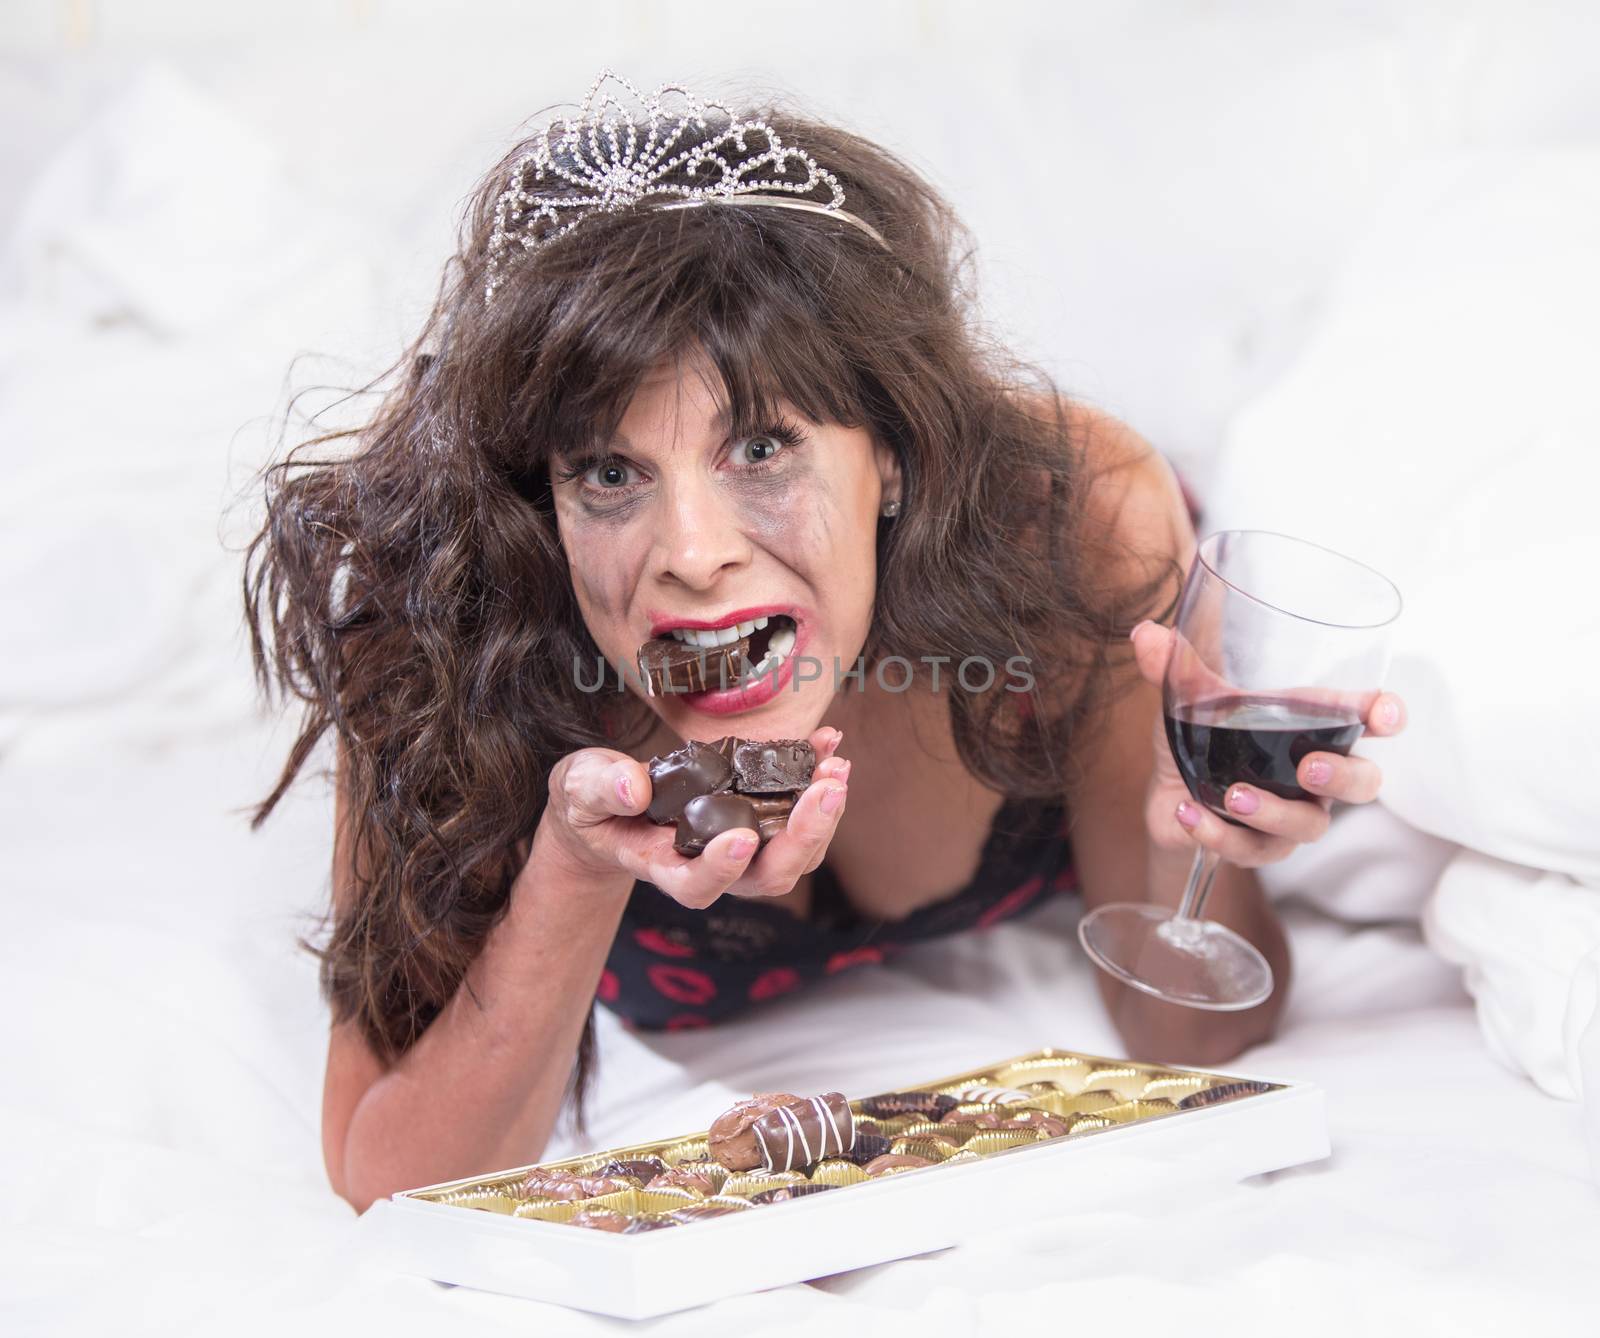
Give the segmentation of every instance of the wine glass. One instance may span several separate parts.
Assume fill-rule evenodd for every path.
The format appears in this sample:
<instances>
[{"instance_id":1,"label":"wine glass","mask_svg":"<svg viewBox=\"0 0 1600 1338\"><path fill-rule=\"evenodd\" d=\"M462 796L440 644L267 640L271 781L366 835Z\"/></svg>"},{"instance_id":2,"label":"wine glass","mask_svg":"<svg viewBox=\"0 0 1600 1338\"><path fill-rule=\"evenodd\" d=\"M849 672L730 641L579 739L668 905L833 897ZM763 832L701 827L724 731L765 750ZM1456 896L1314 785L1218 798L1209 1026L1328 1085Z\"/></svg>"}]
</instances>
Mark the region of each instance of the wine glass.
<instances>
[{"instance_id":1,"label":"wine glass","mask_svg":"<svg viewBox=\"0 0 1600 1338\"><path fill-rule=\"evenodd\" d=\"M1162 687L1166 735L1182 779L1195 799L1224 820L1242 826L1223 807L1228 787L1242 782L1287 799L1312 799L1296 782L1297 765L1312 751L1347 754L1359 736L1388 666L1391 628L1402 607L1398 589L1376 570L1316 544L1268 531L1238 530L1213 533L1200 544L1183 586L1176 617L1176 641ZM1174 1003L1221 1012L1250 1008L1268 999L1273 986L1272 968L1249 941L1202 914L1221 857L1199 847L1178 910L1149 903L1112 903L1092 911L1079 923L1079 940L1096 964L1137 989Z\"/></svg>"}]
</instances>

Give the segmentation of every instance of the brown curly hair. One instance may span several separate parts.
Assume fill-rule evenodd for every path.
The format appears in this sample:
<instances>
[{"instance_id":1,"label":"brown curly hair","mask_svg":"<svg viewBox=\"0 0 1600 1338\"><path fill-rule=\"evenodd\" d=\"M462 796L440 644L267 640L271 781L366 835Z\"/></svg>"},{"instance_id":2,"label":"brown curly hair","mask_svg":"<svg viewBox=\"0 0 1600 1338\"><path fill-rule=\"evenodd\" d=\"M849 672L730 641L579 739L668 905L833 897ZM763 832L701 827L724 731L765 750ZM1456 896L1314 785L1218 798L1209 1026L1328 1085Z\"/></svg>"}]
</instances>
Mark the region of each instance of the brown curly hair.
<instances>
[{"instance_id":1,"label":"brown curly hair","mask_svg":"<svg viewBox=\"0 0 1600 1338\"><path fill-rule=\"evenodd\" d=\"M904 656L925 673L924 657L1028 657L1034 692L949 690L954 740L970 773L1006 794L1060 797L1074 743L1104 705L1112 661L1173 574L1152 566L1140 579L1109 589L1110 527L1090 523L1084 445L1050 376L1008 352L978 316L970 238L947 202L909 163L856 134L771 103L757 115L836 175L848 208L884 235L888 251L855 227L791 210L729 207L605 212L510 265L490 307L483 296L496 199L531 138L515 144L471 196L430 315L402 357L361 392L380 398L370 422L308 439L263 472L266 519L246 552L243 593L258 682L304 703L303 721L275 787L253 812L259 827L331 729L340 746L357 877L351 898L315 949L335 1018L354 1021L386 1062L408 1049L450 998L506 906L519 848L541 819L552 765L575 749L642 742L655 718L644 698L581 691L569 667L600 656L580 614L554 516L548 466L553 450L588 449L612 435L640 381L655 368L701 353L720 375L734 438L762 430L779 395L815 422L865 428L894 451L902 468L902 514L878 532L879 580L865 657ZM572 1076L578 1119L594 1056L591 1015Z\"/></svg>"}]
</instances>

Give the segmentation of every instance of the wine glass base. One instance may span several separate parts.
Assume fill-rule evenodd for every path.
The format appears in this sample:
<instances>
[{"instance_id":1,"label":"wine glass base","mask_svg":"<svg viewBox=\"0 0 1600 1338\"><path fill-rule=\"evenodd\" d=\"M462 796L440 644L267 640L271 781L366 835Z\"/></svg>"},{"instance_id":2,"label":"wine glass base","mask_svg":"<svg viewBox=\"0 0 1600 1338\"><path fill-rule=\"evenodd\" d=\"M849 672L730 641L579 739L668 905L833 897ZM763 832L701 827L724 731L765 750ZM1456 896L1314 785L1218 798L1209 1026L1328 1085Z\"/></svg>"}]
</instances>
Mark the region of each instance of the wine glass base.
<instances>
[{"instance_id":1,"label":"wine glass base","mask_svg":"<svg viewBox=\"0 0 1600 1338\"><path fill-rule=\"evenodd\" d=\"M1211 1011L1236 1011L1256 1006L1270 997L1273 981L1270 965L1255 946L1227 927L1207 920L1177 919L1171 909L1142 903L1117 903L1098 908L1080 921L1077 933L1086 952L1098 966L1138 990L1169 1002Z\"/></svg>"}]
</instances>

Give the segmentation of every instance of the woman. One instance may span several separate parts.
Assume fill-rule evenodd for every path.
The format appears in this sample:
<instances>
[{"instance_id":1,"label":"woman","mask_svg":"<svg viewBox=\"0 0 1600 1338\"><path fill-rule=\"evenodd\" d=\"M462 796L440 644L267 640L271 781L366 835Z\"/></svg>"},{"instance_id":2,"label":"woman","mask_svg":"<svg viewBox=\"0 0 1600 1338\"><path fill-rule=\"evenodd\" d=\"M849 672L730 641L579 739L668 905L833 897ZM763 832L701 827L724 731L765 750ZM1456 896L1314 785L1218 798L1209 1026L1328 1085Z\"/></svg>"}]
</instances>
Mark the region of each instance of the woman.
<instances>
[{"instance_id":1,"label":"woman","mask_svg":"<svg viewBox=\"0 0 1600 1338\"><path fill-rule=\"evenodd\" d=\"M354 451L286 461L269 474L268 518L250 553L245 591L260 673L305 700L305 723L259 824L330 729L337 744L332 930L321 956L333 1014L322 1123L330 1182L358 1209L399 1188L537 1160L566 1098L592 1070L591 1007L596 997L639 1027L698 1026L933 936L985 926L1078 885L1087 905L1139 895L1175 903L1196 842L1226 855L1210 910L1263 948L1279 980L1272 1000L1244 1014L1191 1012L1100 981L1129 1053L1215 1064L1271 1034L1288 984L1287 944L1251 870L1323 834L1330 800L1370 801L1380 781L1372 762L1314 753L1298 772L1316 804L1234 787L1235 827L1189 802L1161 734L1158 686L1170 648L1167 617L1196 541L1180 487L1164 461L1127 427L1069 401L985 334L973 311L965 235L946 203L904 162L845 130L771 110L744 128L697 105L674 119L660 104L589 137L600 76L585 103L581 136L535 134L485 176L433 312L372 420L354 435ZM725 735L810 739L820 760L784 831L759 849L752 831L724 832L690 860L646 817L651 755ZM649 697L634 677L595 691L598 667L630 664L643 641L674 632L748 631L783 662L753 688ZM1400 702L1381 696L1367 727L1380 735L1401 727ZM630 143L674 146L641 176Z\"/></svg>"}]
</instances>

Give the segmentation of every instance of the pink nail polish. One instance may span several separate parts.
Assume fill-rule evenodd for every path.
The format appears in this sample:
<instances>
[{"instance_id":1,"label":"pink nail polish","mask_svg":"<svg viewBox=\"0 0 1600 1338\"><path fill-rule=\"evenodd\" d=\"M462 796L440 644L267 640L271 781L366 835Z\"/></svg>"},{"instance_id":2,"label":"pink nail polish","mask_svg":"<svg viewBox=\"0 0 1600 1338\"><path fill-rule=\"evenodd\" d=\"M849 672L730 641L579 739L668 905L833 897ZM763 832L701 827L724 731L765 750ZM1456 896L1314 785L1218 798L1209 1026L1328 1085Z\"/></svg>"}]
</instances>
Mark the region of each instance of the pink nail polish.
<instances>
[{"instance_id":1,"label":"pink nail polish","mask_svg":"<svg viewBox=\"0 0 1600 1338\"><path fill-rule=\"evenodd\" d=\"M838 779L842 781L847 781L851 770L852 764L850 760L845 760L838 774Z\"/></svg>"},{"instance_id":2,"label":"pink nail polish","mask_svg":"<svg viewBox=\"0 0 1600 1338\"><path fill-rule=\"evenodd\" d=\"M1400 713L1398 704L1392 700L1386 700L1379 709L1380 720L1387 726L1392 727L1399 723Z\"/></svg>"},{"instance_id":3,"label":"pink nail polish","mask_svg":"<svg viewBox=\"0 0 1600 1338\"><path fill-rule=\"evenodd\" d=\"M825 815L832 816L837 812L844 802L846 791L844 786L830 787L823 796L820 802L820 809Z\"/></svg>"},{"instance_id":4,"label":"pink nail polish","mask_svg":"<svg viewBox=\"0 0 1600 1338\"><path fill-rule=\"evenodd\" d=\"M1202 814L1198 807L1187 801L1182 801L1177 807L1176 812L1177 820L1187 829L1192 831L1198 826L1202 818Z\"/></svg>"},{"instance_id":5,"label":"pink nail polish","mask_svg":"<svg viewBox=\"0 0 1600 1338\"><path fill-rule=\"evenodd\" d=\"M1332 771L1331 765L1327 762L1318 760L1308 763L1306 769L1306 778L1308 783L1314 785L1326 784L1331 777Z\"/></svg>"},{"instance_id":6,"label":"pink nail polish","mask_svg":"<svg viewBox=\"0 0 1600 1338\"><path fill-rule=\"evenodd\" d=\"M729 856L735 860L742 860L749 856L755 849L758 843L756 840L746 837L738 837L729 844Z\"/></svg>"},{"instance_id":7,"label":"pink nail polish","mask_svg":"<svg viewBox=\"0 0 1600 1338\"><path fill-rule=\"evenodd\" d=\"M628 776L619 776L616 783L616 789L623 803L631 808L634 803L631 791L631 786Z\"/></svg>"},{"instance_id":8,"label":"pink nail polish","mask_svg":"<svg viewBox=\"0 0 1600 1338\"><path fill-rule=\"evenodd\" d=\"M1234 787L1227 795L1227 807L1233 812L1247 816L1256 812L1260 806L1259 797L1252 791L1242 787Z\"/></svg>"}]
</instances>

